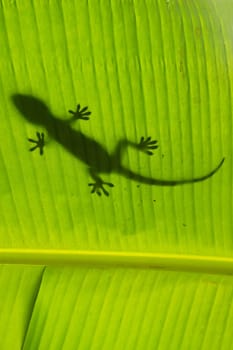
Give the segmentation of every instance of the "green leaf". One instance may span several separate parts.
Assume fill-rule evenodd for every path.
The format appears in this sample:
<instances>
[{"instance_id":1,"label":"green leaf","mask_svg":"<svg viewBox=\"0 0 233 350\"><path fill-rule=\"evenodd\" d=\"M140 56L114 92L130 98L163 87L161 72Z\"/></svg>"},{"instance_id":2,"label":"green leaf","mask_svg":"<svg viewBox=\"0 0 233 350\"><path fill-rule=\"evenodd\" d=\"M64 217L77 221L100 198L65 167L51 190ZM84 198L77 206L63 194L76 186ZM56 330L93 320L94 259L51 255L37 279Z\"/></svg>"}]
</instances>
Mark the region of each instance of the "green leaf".
<instances>
[{"instance_id":1,"label":"green leaf","mask_svg":"<svg viewBox=\"0 0 233 350\"><path fill-rule=\"evenodd\" d=\"M0 318L0 343L2 349L21 349L34 308L34 305L37 299L37 295L40 288L41 280L43 269L42 267L22 266L16 266L2 265L0 268L0 311L1 309Z\"/></svg>"},{"instance_id":2,"label":"green leaf","mask_svg":"<svg viewBox=\"0 0 233 350\"><path fill-rule=\"evenodd\" d=\"M230 349L233 322L232 303L233 244L232 235L232 80L232 0L199 0L195 1L173 0L90 0L71 1L0 0L0 98L0 265L0 349L34 349ZM177 184L208 175L212 176L194 183Z\"/></svg>"}]
</instances>

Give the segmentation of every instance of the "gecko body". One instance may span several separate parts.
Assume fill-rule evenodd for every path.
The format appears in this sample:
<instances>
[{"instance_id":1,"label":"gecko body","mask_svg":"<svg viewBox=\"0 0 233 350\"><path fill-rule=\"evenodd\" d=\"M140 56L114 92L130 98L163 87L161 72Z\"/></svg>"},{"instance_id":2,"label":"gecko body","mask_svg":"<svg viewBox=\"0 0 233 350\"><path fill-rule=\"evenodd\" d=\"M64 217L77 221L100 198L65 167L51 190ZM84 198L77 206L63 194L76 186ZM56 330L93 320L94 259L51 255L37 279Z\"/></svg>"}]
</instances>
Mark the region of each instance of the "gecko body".
<instances>
[{"instance_id":1,"label":"gecko body","mask_svg":"<svg viewBox=\"0 0 233 350\"><path fill-rule=\"evenodd\" d=\"M111 154L97 141L72 127L72 122L78 119L88 119L91 112L87 112L87 106L81 110L78 104L76 112L68 111L74 115L69 121L60 119L52 114L44 102L37 98L29 95L16 94L12 96L14 104L26 120L36 125L45 127L49 136L62 146L76 158L83 162L89 169L89 173L95 182L88 185L93 187L91 193L96 193L101 196L101 191L106 195L110 195L104 186L113 187L113 184L102 181L99 174L109 174L113 172L141 183L160 186L174 186L203 181L214 175L220 168L224 161L224 157L220 162L213 170L202 176L188 179L174 180L168 180L152 178L141 175L133 171L122 165L122 159L124 151L127 147L131 147L152 156L153 152L151 150L158 148L157 141L142 137L139 143L134 142L124 139L118 141L115 151ZM43 132L40 137L40 146L44 137ZM42 147L39 152L43 154ZM30 149L32 150L36 149L36 146ZM36 142L30 138L29 141Z\"/></svg>"}]
</instances>

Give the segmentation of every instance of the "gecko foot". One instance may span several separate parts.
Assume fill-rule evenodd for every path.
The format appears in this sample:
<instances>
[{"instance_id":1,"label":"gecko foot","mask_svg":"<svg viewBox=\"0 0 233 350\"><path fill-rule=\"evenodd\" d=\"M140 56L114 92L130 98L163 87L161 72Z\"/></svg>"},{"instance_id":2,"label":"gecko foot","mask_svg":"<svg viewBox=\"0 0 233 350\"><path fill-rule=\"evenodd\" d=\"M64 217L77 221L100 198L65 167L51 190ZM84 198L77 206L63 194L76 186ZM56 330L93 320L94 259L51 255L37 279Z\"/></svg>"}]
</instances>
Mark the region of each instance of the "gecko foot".
<instances>
[{"instance_id":1,"label":"gecko foot","mask_svg":"<svg viewBox=\"0 0 233 350\"><path fill-rule=\"evenodd\" d=\"M76 111L69 110L68 112L73 115L72 120L82 119L83 120L89 120L89 117L88 116L92 113L89 111L87 111L88 107L87 106L81 109L80 104L78 104L76 110Z\"/></svg>"},{"instance_id":2,"label":"gecko foot","mask_svg":"<svg viewBox=\"0 0 233 350\"><path fill-rule=\"evenodd\" d=\"M141 139L138 145L138 148L142 151L149 155L153 155L152 149L156 149L160 146L157 145L158 141L156 140L151 140L151 137L147 137L146 139L143 137L141 137Z\"/></svg>"},{"instance_id":3,"label":"gecko foot","mask_svg":"<svg viewBox=\"0 0 233 350\"><path fill-rule=\"evenodd\" d=\"M33 151L38 148L39 148L40 152L40 155L43 155L43 149L45 145L44 138L44 133L42 132L43 133L36 132L36 133L38 140L33 140L35 139L28 138L28 141L37 144L28 150Z\"/></svg>"},{"instance_id":4,"label":"gecko foot","mask_svg":"<svg viewBox=\"0 0 233 350\"><path fill-rule=\"evenodd\" d=\"M94 183L89 183L88 186L92 186L93 187L91 191L91 193L97 193L98 196L101 196L101 191L107 196L109 196L109 192L104 188L104 185L106 185L110 187L114 187L114 185L112 183L104 182L99 178L96 178L96 182Z\"/></svg>"}]
</instances>

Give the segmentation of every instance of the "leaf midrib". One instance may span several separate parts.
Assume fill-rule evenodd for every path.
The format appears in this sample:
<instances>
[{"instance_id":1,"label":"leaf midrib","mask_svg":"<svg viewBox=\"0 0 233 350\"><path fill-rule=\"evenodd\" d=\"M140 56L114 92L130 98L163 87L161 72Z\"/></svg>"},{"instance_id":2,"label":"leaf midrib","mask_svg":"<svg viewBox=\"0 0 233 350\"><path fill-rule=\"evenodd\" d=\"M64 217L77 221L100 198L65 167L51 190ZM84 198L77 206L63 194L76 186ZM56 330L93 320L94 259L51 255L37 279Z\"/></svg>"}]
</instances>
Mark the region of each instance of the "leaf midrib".
<instances>
[{"instance_id":1,"label":"leaf midrib","mask_svg":"<svg viewBox=\"0 0 233 350\"><path fill-rule=\"evenodd\" d=\"M233 258L219 256L189 255L177 254L145 253L141 252L97 251L74 250L36 249L0 249L0 264L13 264L57 266L76 266L84 265L118 267L124 267L128 268L132 267L137 268L146 268L196 272L220 274L233 274Z\"/></svg>"}]
</instances>

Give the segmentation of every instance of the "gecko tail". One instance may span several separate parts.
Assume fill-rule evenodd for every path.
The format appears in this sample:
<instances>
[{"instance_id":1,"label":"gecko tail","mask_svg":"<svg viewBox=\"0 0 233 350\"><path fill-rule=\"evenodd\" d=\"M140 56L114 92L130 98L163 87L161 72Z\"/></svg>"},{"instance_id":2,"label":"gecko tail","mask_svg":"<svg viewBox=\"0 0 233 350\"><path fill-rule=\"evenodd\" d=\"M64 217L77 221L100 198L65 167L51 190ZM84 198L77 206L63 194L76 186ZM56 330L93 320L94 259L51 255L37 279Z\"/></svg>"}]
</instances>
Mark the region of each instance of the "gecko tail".
<instances>
[{"instance_id":1,"label":"gecko tail","mask_svg":"<svg viewBox=\"0 0 233 350\"><path fill-rule=\"evenodd\" d=\"M203 181L211 177L220 169L224 162L225 158L223 158L217 166L211 171L205 175L198 177L189 179L173 180L169 180L157 179L148 177L135 173L127 168L121 167L120 172L122 174L128 178L144 184L160 186L174 186L187 184L199 182Z\"/></svg>"}]
</instances>

